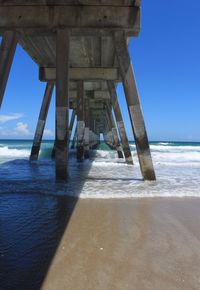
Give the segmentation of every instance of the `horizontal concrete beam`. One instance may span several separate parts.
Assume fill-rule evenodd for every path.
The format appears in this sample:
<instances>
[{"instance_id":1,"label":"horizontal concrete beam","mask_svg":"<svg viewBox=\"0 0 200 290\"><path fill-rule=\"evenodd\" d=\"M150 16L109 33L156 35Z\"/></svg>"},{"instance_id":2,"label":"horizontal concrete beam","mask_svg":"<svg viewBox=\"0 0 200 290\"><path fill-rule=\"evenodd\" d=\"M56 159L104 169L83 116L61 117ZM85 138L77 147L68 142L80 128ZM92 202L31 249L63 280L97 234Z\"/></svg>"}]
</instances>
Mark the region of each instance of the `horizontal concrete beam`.
<instances>
[{"instance_id":1,"label":"horizontal concrete beam","mask_svg":"<svg viewBox=\"0 0 200 290\"><path fill-rule=\"evenodd\" d=\"M119 72L117 68L70 68L69 75L70 80L111 80L118 81L120 80L120 76ZM55 81L56 77L56 68L50 68L40 67L39 72L39 77L40 81Z\"/></svg>"},{"instance_id":2,"label":"horizontal concrete beam","mask_svg":"<svg viewBox=\"0 0 200 290\"><path fill-rule=\"evenodd\" d=\"M98 114L98 110L100 113L101 114L104 109L104 106L103 101L104 101L106 100L99 99L96 101L90 100L90 109L92 110L92 114L95 113L95 115ZM71 97L70 100L70 109L75 109L75 111L77 107L77 103L75 99L71 100Z\"/></svg>"},{"instance_id":3,"label":"horizontal concrete beam","mask_svg":"<svg viewBox=\"0 0 200 290\"><path fill-rule=\"evenodd\" d=\"M72 5L96 5L101 6L99 5L112 6L134 6L132 5L139 6L141 1L142 0L78 0L67 0L69 1L63 0L15 0L10 0L4 1L6 0L0 0L0 6L13 6L11 5L17 6L28 5L26 6L32 5L36 5L34 6L41 5L48 5L52 6L53 5L58 6L63 5L67 6Z\"/></svg>"},{"instance_id":4,"label":"horizontal concrete beam","mask_svg":"<svg viewBox=\"0 0 200 290\"><path fill-rule=\"evenodd\" d=\"M87 28L106 29L106 28L113 29L125 29L131 30L133 34L138 34L140 27L140 8L133 6L128 7L118 6L94 6L96 5L86 6L81 5L79 6L30 6L25 5L17 6L6 6L0 5L0 30L17 29L21 28L26 29L37 28L41 29L53 30L59 27L74 28L82 28L89 29Z\"/></svg>"},{"instance_id":5,"label":"horizontal concrete beam","mask_svg":"<svg viewBox=\"0 0 200 290\"><path fill-rule=\"evenodd\" d=\"M107 84L107 82L105 81L85 81L84 84L84 90L87 91L95 91L97 90L108 91ZM70 84L69 89L72 90L77 90L77 81L70 81Z\"/></svg>"},{"instance_id":6,"label":"horizontal concrete beam","mask_svg":"<svg viewBox=\"0 0 200 290\"><path fill-rule=\"evenodd\" d=\"M112 99L110 97L110 95L108 91L104 91L96 90L98 91L94 91L94 99L91 99L95 101L94 102L98 100L105 101L103 100L108 100ZM77 91L73 90L71 90L69 91L70 101L73 99L75 99L76 101L77 95Z\"/></svg>"}]
</instances>

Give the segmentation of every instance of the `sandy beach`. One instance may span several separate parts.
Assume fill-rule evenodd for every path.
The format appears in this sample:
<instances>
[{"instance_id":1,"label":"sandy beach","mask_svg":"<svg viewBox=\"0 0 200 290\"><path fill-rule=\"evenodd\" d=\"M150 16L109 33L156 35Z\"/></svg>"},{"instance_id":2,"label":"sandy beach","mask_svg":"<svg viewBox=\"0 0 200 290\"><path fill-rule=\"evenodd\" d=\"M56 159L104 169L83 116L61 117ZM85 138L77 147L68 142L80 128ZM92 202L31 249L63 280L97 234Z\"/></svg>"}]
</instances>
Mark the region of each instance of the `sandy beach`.
<instances>
[{"instance_id":1,"label":"sandy beach","mask_svg":"<svg viewBox=\"0 0 200 290\"><path fill-rule=\"evenodd\" d=\"M90 290L111 290L150 289L154 290L159 289L200 289L200 217L199 213L200 203L199 199L174 198L170 199L145 199L97 200L79 200L76 205L47 274L42 287L43 290Z\"/></svg>"}]
</instances>

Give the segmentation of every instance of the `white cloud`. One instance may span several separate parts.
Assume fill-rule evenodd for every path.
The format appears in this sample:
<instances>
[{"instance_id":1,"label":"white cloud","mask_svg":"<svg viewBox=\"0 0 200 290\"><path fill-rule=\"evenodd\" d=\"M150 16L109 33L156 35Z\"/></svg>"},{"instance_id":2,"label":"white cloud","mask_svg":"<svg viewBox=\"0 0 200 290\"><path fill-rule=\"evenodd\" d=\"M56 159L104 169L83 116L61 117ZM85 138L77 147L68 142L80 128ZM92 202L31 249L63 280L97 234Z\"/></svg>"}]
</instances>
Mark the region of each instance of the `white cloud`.
<instances>
[{"instance_id":1,"label":"white cloud","mask_svg":"<svg viewBox=\"0 0 200 290\"><path fill-rule=\"evenodd\" d=\"M44 135L43 133L44 137L53 137L54 136L53 132L49 129L44 129Z\"/></svg>"},{"instance_id":2,"label":"white cloud","mask_svg":"<svg viewBox=\"0 0 200 290\"><path fill-rule=\"evenodd\" d=\"M12 113L14 114L4 115L0 115L0 123L5 123L9 121L20 119L23 115L24 114L16 113Z\"/></svg>"},{"instance_id":3,"label":"white cloud","mask_svg":"<svg viewBox=\"0 0 200 290\"><path fill-rule=\"evenodd\" d=\"M14 127L13 135L17 135L21 136L22 135L27 136L31 134L28 127L28 124L22 122L18 122L16 125L15 129Z\"/></svg>"}]
</instances>

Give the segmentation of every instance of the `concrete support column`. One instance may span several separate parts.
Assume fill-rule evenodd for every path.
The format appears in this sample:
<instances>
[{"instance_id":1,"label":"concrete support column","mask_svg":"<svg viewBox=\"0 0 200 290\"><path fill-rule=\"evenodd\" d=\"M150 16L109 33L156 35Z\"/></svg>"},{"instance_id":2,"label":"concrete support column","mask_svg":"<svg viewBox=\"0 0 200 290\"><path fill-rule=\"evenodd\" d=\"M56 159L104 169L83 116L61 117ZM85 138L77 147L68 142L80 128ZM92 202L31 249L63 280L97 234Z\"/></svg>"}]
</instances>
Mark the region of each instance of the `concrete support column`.
<instances>
[{"instance_id":1,"label":"concrete support column","mask_svg":"<svg viewBox=\"0 0 200 290\"><path fill-rule=\"evenodd\" d=\"M89 121L90 123L89 116L90 118L89 113L89 108L90 96L90 92L88 91L86 91L85 94L84 108L85 118L85 123L84 140L84 155L85 159L88 159L89 157L89 142L90 144L89 135L89 130L90 132L89 125Z\"/></svg>"},{"instance_id":2,"label":"concrete support column","mask_svg":"<svg viewBox=\"0 0 200 290\"><path fill-rule=\"evenodd\" d=\"M0 51L0 107L1 107L8 79L16 48L17 42L17 40L16 33L12 31L8 31L4 32L1 44Z\"/></svg>"},{"instance_id":3,"label":"concrete support column","mask_svg":"<svg viewBox=\"0 0 200 290\"><path fill-rule=\"evenodd\" d=\"M135 79L130 57L129 54L125 34L122 30L114 33L115 46L116 54L118 62L120 68L120 72L121 76L127 103L133 131L137 150L141 170L144 180L155 180L156 178L154 170L150 151L149 144L142 112L139 99L138 92Z\"/></svg>"},{"instance_id":4,"label":"concrete support column","mask_svg":"<svg viewBox=\"0 0 200 290\"><path fill-rule=\"evenodd\" d=\"M133 160L127 136L126 131L123 120L120 108L117 97L115 86L113 82L111 81L107 81L107 83L111 98L111 101L117 124L118 129L121 141L124 154L127 164L133 165Z\"/></svg>"},{"instance_id":5,"label":"concrete support column","mask_svg":"<svg viewBox=\"0 0 200 290\"><path fill-rule=\"evenodd\" d=\"M93 148L96 149L97 149L97 148L100 143L100 133L99 135L96 131L94 134L94 144Z\"/></svg>"},{"instance_id":6,"label":"concrete support column","mask_svg":"<svg viewBox=\"0 0 200 290\"><path fill-rule=\"evenodd\" d=\"M56 50L56 141L55 152L56 174L56 180L61 181L66 181L68 177L68 167L67 169L68 161L68 121L69 99L69 59L70 35L69 30L65 29L57 29Z\"/></svg>"},{"instance_id":7,"label":"concrete support column","mask_svg":"<svg viewBox=\"0 0 200 290\"><path fill-rule=\"evenodd\" d=\"M118 155L118 158L123 158L122 148L121 148L119 139L117 130L114 119L112 114L112 110L111 106L107 104L106 109L107 107L107 112L109 120L110 120L111 128L112 133L114 142L114 146L117 151Z\"/></svg>"},{"instance_id":8,"label":"concrete support column","mask_svg":"<svg viewBox=\"0 0 200 290\"><path fill-rule=\"evenodd\" d=\"M93 149L93 147L95 143L94 134L92 130L89 130L89 137L90 145L90 149Z\"/></svg>"},{"instance_id":9,"label":"concrete support column","mask_svg":"<svg viewBox=\"0 0 200 290\"><path fill-rule=\"evenodd\" d=\"M89 131L90 141L90 148L92 149L96 149L100 142L100 135L99 135L95 133L91 130Z\"/></svg>"},{"instance_id":10,"label":"concrete support column","mask_svg":"<svg viewBox=\"0 0 200 290\"><path fill-rule=\"evenodd\" d=\"M45 126L47 116L51 99L52 93L53 93L54 83L47 83L43 100L39 116L35 134L32 148L30 157L30 161L37 160L38 158L42 138Z\"/></svg>"},{"instance_id":11,"label":"concrete support column","mask_svg":"<svg viewBox=\"0 0 200 290\"><path fill-rule=\"evenodd\" d=\"M84 133L85 129L84 114L84 82L82 81L78 81L77 84L77 159L79 162L83 161L84 157Z\"/></svg>"},{"instance_id":12,"label":"concrete support column","mask_svg":"<svg viewBox=\"0 0 200 290\"><path fill-rule=\"evenodd\" d=\"M75 144L77 139L77 124L76 126L76 130L75 128L74 135L72 141L71 149L74 149L75 148Z\"/></svg>"},{"instance_id":13,"label":"concrete support column","mask_svg":"<svg viewBox=\"0 0 200 290\"><path fill-rule=\"evenodd\" d=\"M111 120L110 116L107 110L107 106L105 104L105 110L104 108L105 114L105 122L106 124L105 137L104 139L106 144L113 150L116 150L116 146L113 134Z\"/></svg>"},{"instance_id":14,"label":"concrete support column","mask_svg":"<svg viewBox=\"0 0 200 290\"><path fill-rule=\"evenodd\" d=\"M76 115L76 111L73 109L70 121L69 130L69 143L71 138L73 128Z\"/></svg>"},{"instance_id":15,"label":"concrete support column","mask_svg":"<svg viewBox=\"0 0 200 290\"><path fill-rule=\"evenodd\" d=\"M75 110L73 110L72 113L69 127L69 131L68 142L68 148L69 150L69 146L71 135L73 128L75 118L76 114ZM53 160L55 157L55 150L56 142L54 142L54 144L51 157L52 157Z\"/></svg>"}]
</instances>

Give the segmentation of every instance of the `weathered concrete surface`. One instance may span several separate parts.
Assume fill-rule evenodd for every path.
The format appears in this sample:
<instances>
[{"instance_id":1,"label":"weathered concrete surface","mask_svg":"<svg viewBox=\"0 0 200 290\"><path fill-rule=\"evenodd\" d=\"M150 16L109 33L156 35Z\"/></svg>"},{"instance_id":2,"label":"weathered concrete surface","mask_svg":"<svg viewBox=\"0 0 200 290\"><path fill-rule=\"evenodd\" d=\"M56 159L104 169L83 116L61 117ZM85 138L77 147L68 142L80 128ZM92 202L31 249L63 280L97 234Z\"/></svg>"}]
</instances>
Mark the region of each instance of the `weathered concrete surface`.
<instances>
[{"instance_id":1,"label":"weathered concrete surface","mask_svg":"<svg viewBox=\"0 0 200 290\"><path fill-rule=\"evenodd\" d=\"M30 157L30 161L37 160L38 158L42 138L45 126L47 116L51 99L52 94L54 86L54 83L47 83L43 100L39 116L35 134L32 148Z\"/></svg>"},{"instance_id":2,"label":"weathered concrete surface","mask_svg":"<svg viewBox=\"0 0 200 290\"><path fill-rule=\"evenodd\" d=\"M127 164L133 165L133 160L127 136L125 127L122 116L120 108L118 101L115 87L114 82L110 81L107 82L107 83L110 94L111 100L112 105L116 120L120 137L124 154Z\"/></svg>"},{"instance_id":3,"label":"weathered concrete surface","mask_svg":"<svg viewBox=\"0 0 200 290\"><path fill-rule=\"evenodd\" d=\"M14 56L16 48L17 42L17 37L15 32L11 31L5 31L3 34L3 36L0 49L0 107L1 107L8 79L10 71Z\"/></svg>"},{"instance_id":4,"label":"weathered concrete surface","mask_svg":"<svg viewBox=\"0 0 200 290\"><path fill-rule=\"evenodd\" d=\"M77 108L77 159L79 162L83 161L84 157L84 134L85 130L84 111L84 82L82 81L78 81L78 85Z\"/></svg>"},{"instance_id":5,"label":"weathered concrete surface","mask_svg":"<svg viewBox=\"0 0 200 290\"><path fill-rule=\"evenodd\" d=\"M145 180L154 180L156 179L152 161L149 145L148 139L146 131L143 117L139 99L138 92L135 79L130 57L129 54L125 36L123 32L115 32L115 41L116 53L121 72L123 87L124 85L124 90L128 107L130 118L135 140L138 156L142 174Z\"/></svg>"},{"instance_id":6,"label":"weathered concrete surface","mask_svg":"<svg viewBox=\"0 0 200 290\"><path fill-rule=\"evenodd\" d=\"M90 117L89 113L90 109L89 110L90 104L90 98L91 94L87 92L84 96L84 107L85 123L84 140L84 155L85 159L87 159L89 158L89 154L90 138L89 133L90 129L89 127L90 121Z\"/></svg>"},{"instance_id":7,"label":"weathered concrete surface","mask_svg":"<svg viewBox=\"0 0 200 290\"><path fill-rule=\"evenodd\" d=\"M43 31L53 32L57 27L70 28L73 35L73 30L80 29L88 33L88 29L101 29L104 31L108 30L111 34L112 29L118 30L121 29L125 30L132 35L137 35L140 29L140 7L133 5L131 7L122 5L106 5L102 4L98 5L88 4L80 5L78 1L73 1L70 5L66 5L67 2L57 5L40 5L41 1L38 1L38 5L25 5L21 4L20 6L13 4L7 5L0 3L0 30L11 29L16 28L26 30L27 33L31 29L38 30L36 34L40 34Z\"/></svg>"},{"instance_id":8,"label":"weathered concrete surface","mask_svg":"<svg viewBox=\"0 0 200 290\"><path fill-rule=\"evenodd\" d=\"M71 81L72 80L90 80L88 81L97 80L111 80L118 81L120 80L120 76L119 72L117 68L86 68L81 68L76 67L78 68L70 68L70 72L69 72ZM39 77L40 81L55 81L56 77L56 69L51 67L52 68L48 68L40 67L39 73Z\"/></svg>"},{"instance_id":9,"label":"weathered concrete surface","mask_svg":"<svg viewBox=\"0 0 200 290\"><path fill-rule=\"evenodd\" d=\"M68 69L69 63L69 51L70 35L68 30L62 29L57 30L57 48L56 46L57 54L56 52L57 58L56 57L57 64L56 68L57 72L56 85L56 134L55 151L56 173L56 179L62 181L66 181L68 177L68 170L67 166L68 160L68 121L69 99L69 93L68 89L69 79Z\"/></svg>"},{"instance_id":10,"label":"weathered concrete surface","mask_svg":"<svg viewBox=\"0 0 200 290\"><path fill-rule=\"evenodd\" d=\"M111 133L112 131L113 143L113 147L117 150L118 156L119 158L123 158L122 148L121 147L119 139L117 130L114 119L112 113L112 108L110 104L106 103L107 118L110 125Z\"/></svg>"},{"instance_id":11,"label":"weathered concrete surface","mask_svg":"<svg viewBox=\"0 0 200 290\"><path fill-rule=\"evenodd\" d=\"M75 147L75 146L77 139L77 124L74 132L74 135L72 141L71 149L74 149Z\"/></svg>"}]
</instances>

